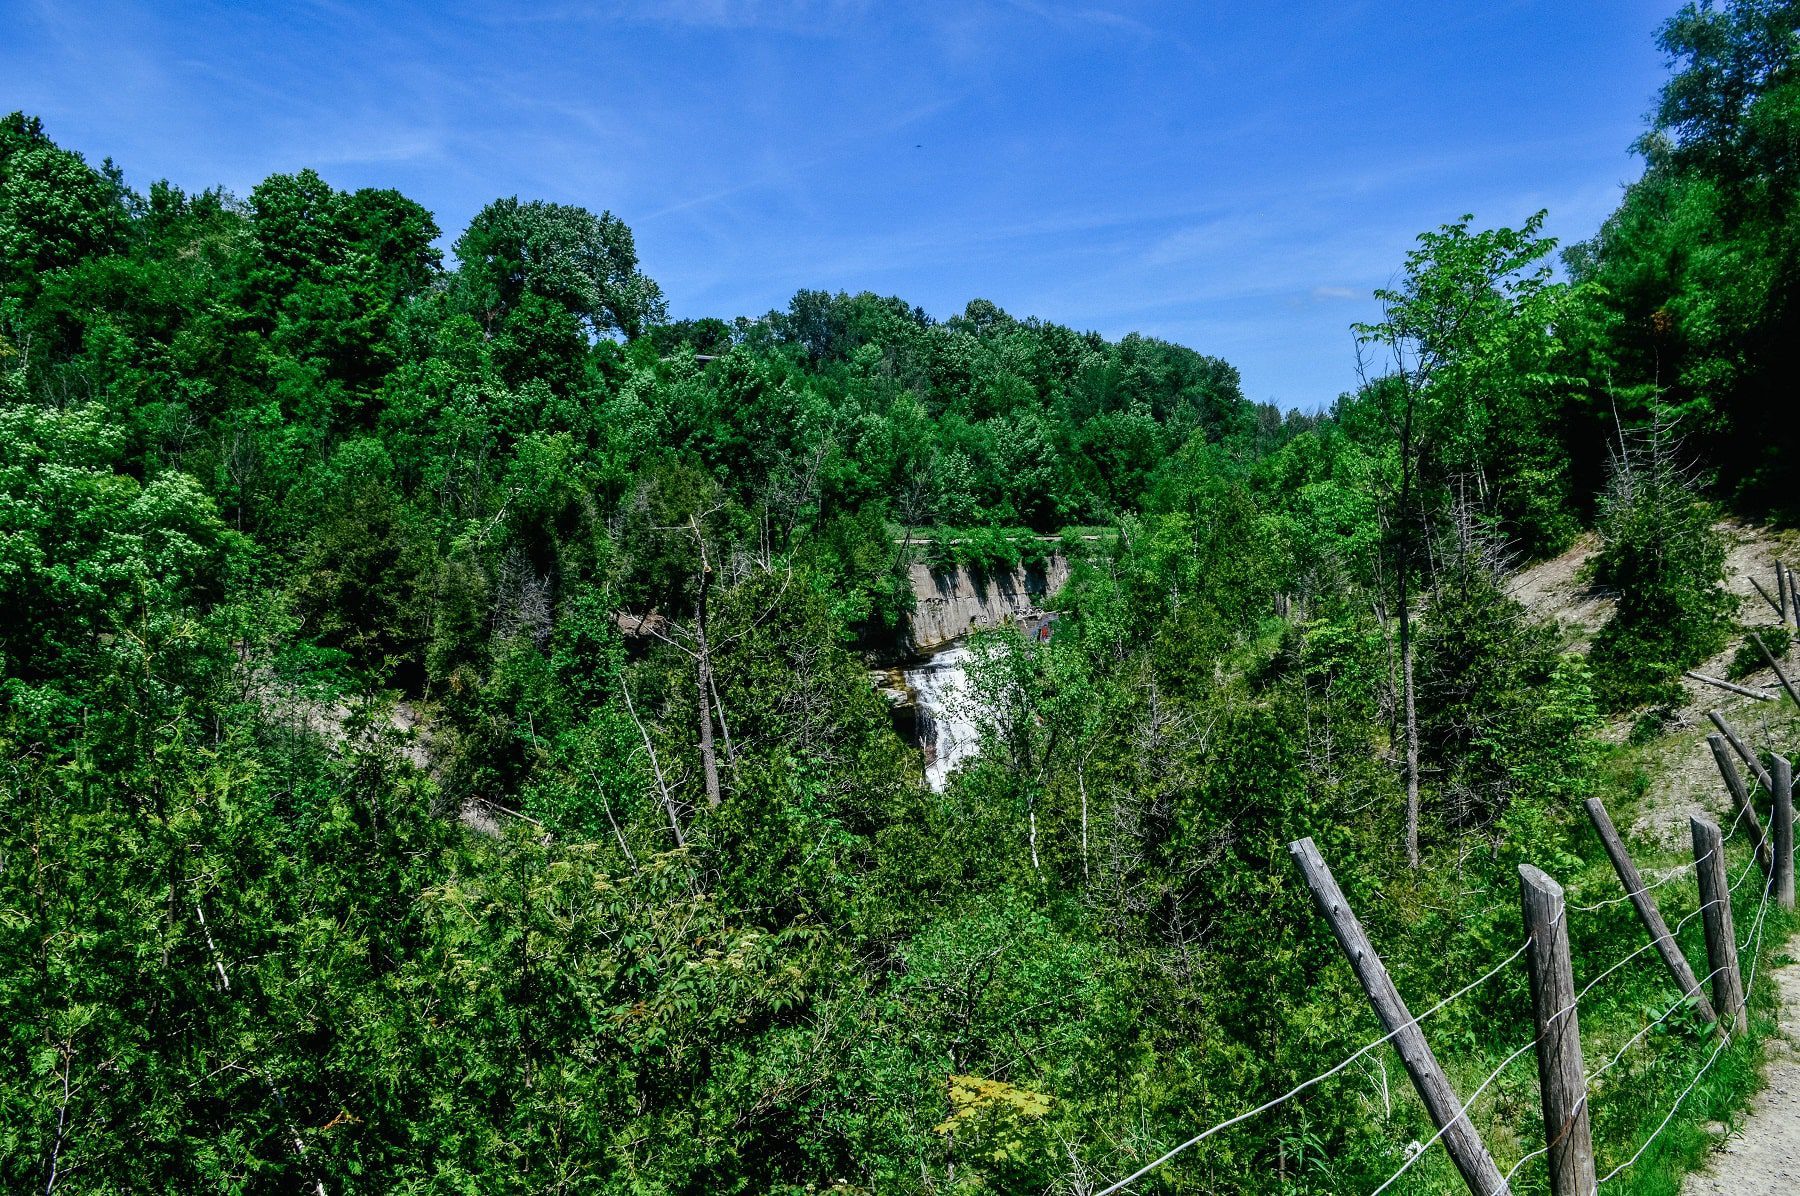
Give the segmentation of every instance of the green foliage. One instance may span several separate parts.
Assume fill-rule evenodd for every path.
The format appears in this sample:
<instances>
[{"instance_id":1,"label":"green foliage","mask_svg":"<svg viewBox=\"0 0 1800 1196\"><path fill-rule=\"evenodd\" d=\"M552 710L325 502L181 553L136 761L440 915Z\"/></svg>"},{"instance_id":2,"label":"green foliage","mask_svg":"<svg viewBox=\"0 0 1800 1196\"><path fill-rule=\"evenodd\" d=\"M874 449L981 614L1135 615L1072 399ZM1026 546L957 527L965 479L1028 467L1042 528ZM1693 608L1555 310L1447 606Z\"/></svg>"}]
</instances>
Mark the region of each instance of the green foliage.
<instances>
[{"instance_id":1,"label":"green foliage","mask_svg":"<svg viewBox=\"0 0 1800 1196\"><path fill-rule=\"evenodd\" d=\"M1013 570L1021 567L1042 566L1052 554L1063 551L1062 538L1050 539L1030 529L974 526L963 528L936 528L920 538L925 562L935 571L945 572L958 568L966 568L979 572L1000 572Z\"/></svg>"},{"instance_id":2,"label":"green foliage","mask_svg":"<svg viewBox=\"0 0 1800 1196\"><path fill-rule=\"evenodd\" d=\"M1791 466L1800 433L1786 413L1796 383L1795 356L1786 350L1800 327L1792 280L1800 260L1800 225L1794 219L1800 161L1793 151L1800 115L1794 32L1800 21L1792 4L1767 0L1687 4L1662 27L1660 41L1676 70L1662 91L1652 127L1638 143L1648 168L1595 238L1569 255L1572 273L1595 286L1593 304L1570 329L1591 381L1582 419L1592 435L1603 435L1616 409L1633 421L1646 422L1652 402L1665 403L1681 416L1690 447L1716 472L1721 490L1764 508L1793 513ZM1591 481L1598 487L1603 456L1590 456Z\"/></svg>"},{"instance_id":3,"label":"green foliage","mask_svg":"<svg viewBox=\"0 0 1800 1196\"><path fill-rule=\"evenodd\" d=\"M1427 486L1477 492L1487 518L1532 556L1561 549L1576 530L1567 509L1566 455L1556 440L1556 412L1561 390L1559 327L1579 295L1552 281L1548 259L1556 243L1540 235L1546 213L1539 211L1517 229L1470 230L1470 216L1423 235L1408 256L1401 286L1376 292L1386 316L1380 323L1356 325L1360 344L1379 349L1387 376L1360 396L1369 410L1351 416L1377 419L1395 432L1404 486L1412 472Z\"/></svg>"},{"instance_id":4,"label":"green foliage","mask_svg":"<svg viewBox=\"0 0 1800 1196\"><path fill-rule=\"evenodd\" d=\"M659 287L638 270L634 240L628 227L608 211L597 216L580 207L537 201L522 203L515 197L493 201L479 212L455 245L471 307L490 328L497 319L532 313L528 297L549 302L584 320L596 334L616 331L632 338L667 315Z\"/></svg>"},{"instance_id":5,"label":"green foliage","mask_svg":"<svg viewBox=\"0 0 1800 1196\"><path fill-rule=\"evenodd\" d=\"M1601 516L1603 546L1595 561L1595 582L1616 595L1615 611L1596 638L1592 656L1603 700L1614 710L1669 701L1674 676L1724 647L1736 603L1723 588L1726 548L1709 505L1698 499L1673 460L1668 433L1658 426L1620 459Z\"/></svg>"},{"instance_id":6,"label":"green foliage","mask_svg":"<svg viewBox=\"0 0 1800 1196\"><path fill-rule=\"evenodd\" d=\"M0 603L10 612L0 643L5 713L36 733L65 733L75 721L98 718L120 733L135 734L168 703L197 696L195 670L208 668L222 649L207 615L240 562L245 545L221 524L211 502L191 476L169 473L145 484L119 470L120 438L92 405L56 411L26 406L0 408Z\"/></svg>"},{"instance_id":7,"label":"green foliage","mask_svg":"<svg viewBox=\"0 0 1800 1196\"><path fill-rule=\"evenodd\" d=\"M117 193L109 181L86 165L80 156L58 147L43 134L40 122L16 112L0 120L0 297L34 297L45 276L116 249L125 238L126 218Z\"/></svg>"},{"instance_id":8,"label":"green foliage","mask_svg":"<svg viewBox=\"0 0 1800 1196\"><path fill-rule=\"evenodd\" d=\"M766 317L671 321L622 221L572 206L504 198L484 207L442 261L432 215L392 190L337 191L311 170L270 176L242 199L158 183L140 196L17 114L0 122L0 884L0 1187L99 1190L770 1192L1093 1191L1192 1131L1288 1090L1380 1033L1292 871L1285 845L1314 835L1418 1008L1460 988L1517 941L1508 901L1519 862L1611 883L1572 810L1597 791L1629 808L1655 784L1599 743L1597 710L1649 705L1641 732L1661 734L1675 672L1721 648L1732 617L1707 490L1774 503L1790 493L1794 246L1790 6L1746 2L1684 9L1664 33L1679 66L1644 149L1651 168L1558 284L1538 214L1512 230L1451 223L1424 235L1362 338L1379 376L1317 417L1248 404L1227 362L1135 333L1114 341L974 302L943 321L895 298L804 290ZM935 793L868 672L900 655L915 602L909 565L992 573L1040 566L1056 551L1072 568L1047 644L992 630L968 641L966 709L980 749ZM1371 1065L1204 1142L1157 1174L1161 1190L1369 1191L1429 1128ZM1598 511L1597 580L1620 604L1585 662L1507 593L1502 561L1559 550ZM1689 1076L1701 1028L1671 1018L1595 1103L1604 1152L1636 1140ZM1530 1033L1524 977L1509 972L1435 1017L1431 1035L1464 1091ZM1416 666L1424 868L1402 864L1403 657ZM1630 972L1583 1005L1583 1033L1624 1040L1668 995ZM1524 1072L1498 1081L1493 1140L1528 1146L1539 1132ZM1579 972L1610 962L1629 911L1609 906L1572 936ZM1691 1111L1719 1115L1748 1087L1750 1047L1733 1047ZM1677 414L1712 474L1684 480L1665 426ZM1434 1152L1413 1191L1455 1182ZM1678 1118L1666 1150L1694 1153Z\"/></svg>"},{"instance_id":9,"label":"green foliage","mask_svg":"<svg viewBox=\"0 0 1800 1196\"><path fill-rule=\"evenodd\" d=\"M1474 827L1493 827L1521 797L1570 809L1591 794L1596 753L1590 737L1599 719L1582 659L1557 653L1553 628L1530 620L1520 603L1504 594L1502 582L1476 560L1455 557L1451 572L1434 587L1430 614L1421 633L1418 663L1423 754L1447 822Z\"/></svg>"},{"instance_id":10,"label":"green foliage","mask_svg":"<svg viewBox=\"0 0 1800 1196\"><path fill-rule=\"evenodd\" d=\"M1762 651L1750 637L1755 634L1770 653L1779 660L1787 655L1794 641L1793 632L1783 625L1739 629L1744 637L1728 666L1728 677L1739 680L1766 669L1767 665Z\"/></svg>"}]
</instances>

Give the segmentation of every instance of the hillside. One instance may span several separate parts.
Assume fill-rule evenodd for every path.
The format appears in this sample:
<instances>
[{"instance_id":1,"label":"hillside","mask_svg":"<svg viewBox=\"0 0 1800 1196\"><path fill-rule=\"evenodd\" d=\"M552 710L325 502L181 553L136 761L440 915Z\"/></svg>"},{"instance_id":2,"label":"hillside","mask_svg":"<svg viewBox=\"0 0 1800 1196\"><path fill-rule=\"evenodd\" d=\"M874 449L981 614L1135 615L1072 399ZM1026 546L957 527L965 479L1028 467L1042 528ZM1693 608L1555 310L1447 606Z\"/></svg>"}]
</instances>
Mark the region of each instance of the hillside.
<instances>
[{"instance_id":1,"label":"hillside","mask_svg":"<svg viewBox=\"0 0 1800 1196\"><path fill-rule=\"evenodd\" d=\"M1704 738L1715 731L1708 712L1719 713L1759 744L1790 745L1800 739L1800 713L1782 695L1775 672L1765 666L1741 672L1730 667L1740 645L1736 642L1698 665L1696 672L1732 679L1775 700L1759 701L1684 678L1684 701L1672 712L1666 733L1630 752L1644 796L1631 816L1630 837L1677 861L1687 849L1689 815L1699 811L1727 826L1737 817ZM1729 1192L1776 1194L1790 1190L1796 1177L1792 1161L1800 1157L1800 1069L1795 1054L1800 1034L1800 934L1788 939L1772 956L1773 1024L1754 1105L1743 1115L1708 1121L1693 1141L1708 1148L1703 1165L1680 1188L1686 1194ZM1575 649L1583 651L1614 609L1611 598L1591 583L1591 563L1599 544L1587 536L1565 553L1519 571L1511 591L1538 616L1558 623ZM1723 582L1749 626L1767 634L1781 623L1763 593L1778 593L1772 565L1796 557L1794 533L1730 520L1717 529L1730 545ZM1632 730L1628 719L1615 720L1611 735L1624 741ZM1795 652L1782 661L1791 679L1800 669Z\"/></svg>"}]
</instances>

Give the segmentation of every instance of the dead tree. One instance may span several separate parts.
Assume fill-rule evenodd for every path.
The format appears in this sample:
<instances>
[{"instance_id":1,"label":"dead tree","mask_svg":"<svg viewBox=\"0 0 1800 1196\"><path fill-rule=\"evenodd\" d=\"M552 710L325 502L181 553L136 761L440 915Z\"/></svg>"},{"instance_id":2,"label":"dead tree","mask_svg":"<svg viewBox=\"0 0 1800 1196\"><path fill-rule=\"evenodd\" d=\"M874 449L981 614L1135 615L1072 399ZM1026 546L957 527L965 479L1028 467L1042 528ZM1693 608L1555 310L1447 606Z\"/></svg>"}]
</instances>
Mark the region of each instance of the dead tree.
<instances>
[{"instance_id":1,"label":"dead tree","mask_svg":"<svg viewBox=\"0 0 1800 1196\"><path fill-rule=\"evenodd\" d=\"M695 613L691 628L666 618L659 627L646 620L640 624L643 631L687 655L695 664L697 738L708 809L717 809L722 803L721 773L717 741L723 738L728 762L734 764L736 757L722 701L716 685L714 665L717 652L763 623L775 611L791 582L791 569L771 604L737 632L720 640L713 635L710 620L710 601L717 574L707 542L705 522L718 508L691 515L685 524L654 529L667 532L682 532L692 537L697 556ZM759 562L765 571L773 572L766 560Z\"/></svg>"}]
</instances>

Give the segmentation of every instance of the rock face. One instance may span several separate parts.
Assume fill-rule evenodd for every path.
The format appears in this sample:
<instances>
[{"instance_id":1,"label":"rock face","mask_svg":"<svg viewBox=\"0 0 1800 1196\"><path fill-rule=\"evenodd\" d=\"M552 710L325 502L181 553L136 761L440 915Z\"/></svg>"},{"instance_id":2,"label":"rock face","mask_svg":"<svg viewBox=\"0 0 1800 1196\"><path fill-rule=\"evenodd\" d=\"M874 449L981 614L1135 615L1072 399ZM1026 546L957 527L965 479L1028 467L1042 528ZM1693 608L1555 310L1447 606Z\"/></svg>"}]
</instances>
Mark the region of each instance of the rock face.
<instances>
[{"instance_id":1,"label":"rock face","mask_svg":"<svg viewBox=\"0 0 1800 1196\"><path fill-rule=\"evenodd\" d=\"M967 634L970 630L1013 622L1032 633L1042 620L1044 602L1068 580L1069 564L1061 554L1053 554L1041 565L1027 565L1008 570L973 570L960 567L937 573L921 562L911 564L910 576L916 604L909 628L910 648L922 655Z\"/></svg>"},{"instance_id":2,"label":"rock face","mask_svg":"<svg viewBox=\"0 0 1800 1196\"><path fill-rule=\"evenodd\" d=\"M897 668L870 668L869 676L874 689L886 701L896 731L905 742L918 747L923 741L923 733L920 728L920 713L915 695L907 680L905 670Z\"/></svg>"}]
</instances>

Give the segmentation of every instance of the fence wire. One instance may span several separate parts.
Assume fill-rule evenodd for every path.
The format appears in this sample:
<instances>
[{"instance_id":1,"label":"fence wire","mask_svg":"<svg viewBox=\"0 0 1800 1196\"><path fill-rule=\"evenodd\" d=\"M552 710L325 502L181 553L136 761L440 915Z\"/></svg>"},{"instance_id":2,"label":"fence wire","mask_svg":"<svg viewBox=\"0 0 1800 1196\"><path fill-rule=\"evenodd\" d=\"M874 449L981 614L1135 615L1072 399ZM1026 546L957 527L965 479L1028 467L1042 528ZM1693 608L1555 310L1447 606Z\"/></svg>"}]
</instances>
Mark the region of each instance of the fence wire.
<instances>
[{"instance_id":1,"label":"fence wire","mask_svg":"<svg viewBox=\"0 0 1800 1196\"><path fill-rule=\"evenodd\" d=\"M1313 1076L1271 1100L1203 1130L1127 1176L1096 1192L1093 1196L1113 1196L1215 1134L1268 1112L1350 1067L1353 1063L1486 983L1516 961L1533 945L1529 937L1518 949L1471 982L1377 1039L1370 1041L1332 1067ZM1408 1172L1454 1125L1467 1122L1467 1111L1507 1068L1538 1044L1541 1034L1509 1054L1487 1075L1444 1125L1369 1195L1380 1196ZM1680 1095L1658 1127L1630 1158L1597 1182L1605 1183L1636 1163L1672 1120L1679 1108L1736 1033L1728 1028L1717 1046ZM1585 1108L1592 1085L1618 1063L1627 1051L1690 1000L1686 993L1631 1037L1601 1068L1586 1076L1581 1106ZM1748 949L1755 942L1745 995L1746 1005L1753 987L1775 871L1770 867L1754 925L1739 949ZM1655 948L1660 940L1652 939L1613 963L1585 984L1570 1003L1545 1020L1552 1023L1578 1008L1584 998L1601 982L1634 959ZM1712 858L1710 852L1674 869L1642 889L1645 893L1668 885ZM1491 1196L1509 1192L1512 1179L1525 1164L1548 1153L1548 1143L1518 1158ZM1565 905L1550 925L1553 929L1571 911L1588 913L1631 899L1630 893L1588 905ZM1703 902L1669 930L1669 941L1716 902ZM1759 861L1754 853L1727 890L1734 894ZM1721 837L1721 842L1733 835L1750 807L1744 806ZM1720 968L1697 981L1696 991L1718 975ZM1720 1010L1721 1020L1731 1015Z\"/></svg>"},{"instance_id":2,"label":"fence wire","mask_svg":"<svg viewBox=\"0 0 1800 1196\"><path fill-rule=\"evenodd\" d=\"M1718 1011L1724 1031L1711 1054L1678 1096L1663 1120L1632 1156L1597 1181L1596 1186L1606 1183L1634 1165L1643 1155L1672 1121L1681 1106L1723 1051L1738 1034L1729 1019L1734 1011ZM1772 890L1774 873L1772 868L1763 893L1752 931L1746 938L1746 946L1754 938L1755 945L1751 958L1751 965L1744 988L1744 1000L1747 1007L1754 988L1770 894Z\"/></svg>"},{"instance_id":3,"label":"fence wire","mask_svg":"<svg viewBox=\"0 0 1800 1196\"><path fill-rule=\"evenodd\" d=\"M1476 979L1440 1001L1423 1013L1416 1015L1387 1033L1365 1045L1328 1070L1312 1077L1272 1100L1202 1131L1126 1177L1097 1192L1094 1196L1112 1196L1202 1141L1225 1129L1251 1119L1282 1104L1323 1081L1340 1073L1369 1052L1387 1043L1404 1031L1417 1025L1494 977L1522 956L1533 942L1529 937L1517 950Z\"/></svg>"}]
</instances>

